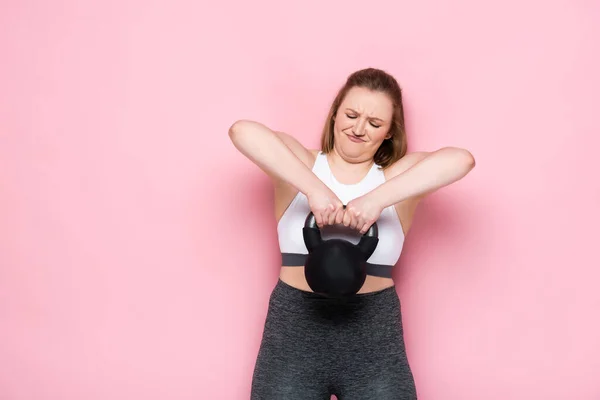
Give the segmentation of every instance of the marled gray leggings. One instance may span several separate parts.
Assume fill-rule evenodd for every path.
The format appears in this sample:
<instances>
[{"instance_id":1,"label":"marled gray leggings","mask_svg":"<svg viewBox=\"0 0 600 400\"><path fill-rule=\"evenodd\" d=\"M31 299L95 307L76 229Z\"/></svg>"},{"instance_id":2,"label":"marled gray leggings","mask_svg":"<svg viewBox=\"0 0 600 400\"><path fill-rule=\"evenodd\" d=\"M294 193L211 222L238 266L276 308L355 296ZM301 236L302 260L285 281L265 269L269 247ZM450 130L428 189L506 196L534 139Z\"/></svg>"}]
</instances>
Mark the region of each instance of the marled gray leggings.
<instances>
[{"instance_id":1,"label":"marled gray leggings","mask_svg":"<svg viewBox=\"0 0 600 400\"><path fill-rule=\"evenodd\" d=\"M253 375L251 395L251 400L326 400L334 393L339 400L417 400L415 384L405 351L399 300L394 286L377 292L358 295L348 300L329 299L313 293L299 290L279 280L271 295L262 340Z\"/></svg>"}]
</instances>

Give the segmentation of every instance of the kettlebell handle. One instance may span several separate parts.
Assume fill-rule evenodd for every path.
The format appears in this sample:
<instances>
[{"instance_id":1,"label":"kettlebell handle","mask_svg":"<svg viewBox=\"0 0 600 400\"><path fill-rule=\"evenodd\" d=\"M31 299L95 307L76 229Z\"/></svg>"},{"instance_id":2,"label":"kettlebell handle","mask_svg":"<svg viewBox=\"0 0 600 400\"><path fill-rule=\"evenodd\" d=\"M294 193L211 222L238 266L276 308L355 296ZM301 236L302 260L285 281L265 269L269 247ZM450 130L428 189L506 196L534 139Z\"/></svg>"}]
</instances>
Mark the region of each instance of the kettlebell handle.
<instances>
[{"instance_id":1,"label":"kettlebell handle","mask_svg":"<svg viewBox=\"0 0 600 400\"><path fill-rule=\"evenodd\" d=\"M308 214L308 215L305 221L305 228L319 229L316 222L316 219L312 211ZM374 223L370 226L369 230L362 236L368 237L371 237L378 238L378 228L376 223ZM343 205L344 210L346 207L346 205Z\"/></svg>"},{"instance_id":2,"label":"kettlebell handle","mask_svg":"<svg viewBox=\"0 0 600 400\"><path fill-rule=\"evenodd\" d=\"M316 219L313 213L310 211L305 221L305 225L303 228L303 236L305 244L309 253L312 253L314 249L324 243L321 234L321 232L316 223ZM377 246L379 240L378 237L378 228L376 223L373 223L365 234L363 234L357 246L365 256L365 260L368 260L374 252Z\"/></svg>"}]
</instances>

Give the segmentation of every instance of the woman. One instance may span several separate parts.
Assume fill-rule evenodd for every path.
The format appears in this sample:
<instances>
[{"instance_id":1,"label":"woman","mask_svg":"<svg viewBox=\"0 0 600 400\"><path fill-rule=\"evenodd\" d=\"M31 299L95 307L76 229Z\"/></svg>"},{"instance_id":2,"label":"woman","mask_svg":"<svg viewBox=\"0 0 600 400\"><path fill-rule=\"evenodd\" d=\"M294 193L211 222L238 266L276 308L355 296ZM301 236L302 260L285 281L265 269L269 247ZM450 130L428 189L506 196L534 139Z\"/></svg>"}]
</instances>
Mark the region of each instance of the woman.
<instances>
[{"instance_id":1,"label":"woman","mask_svg":"<svg viewBox=\"0 0 600 400\"><path fill-rule=\"evenodd\" d=\"M228 133L235 147L271 177L275 188L275 208L282 259L280 277L271 295L263 336L253 375L251 399L326 400L334 393L339 400L376 399L417 399L416 388L405 350L399 300L391 273L401 253L404 239L410 228L417 205L425 195L461 179L475 166L474 157L466 150L449 146L430 153L421 152L406 154L407 149L401 89L394 78L382 70L369 68L351 74L331 105L322 135L321 150L308 150L290 135L273 131L258 122L242 120L233 124ZM368 261L367 278L357 295L346 301L331 299L312 292L304 277L303 262L307 252L301 231L307 214L312 211L324 236L344 237L354 242L377 221L380 242Z\"/></svg>"}]
</instances>

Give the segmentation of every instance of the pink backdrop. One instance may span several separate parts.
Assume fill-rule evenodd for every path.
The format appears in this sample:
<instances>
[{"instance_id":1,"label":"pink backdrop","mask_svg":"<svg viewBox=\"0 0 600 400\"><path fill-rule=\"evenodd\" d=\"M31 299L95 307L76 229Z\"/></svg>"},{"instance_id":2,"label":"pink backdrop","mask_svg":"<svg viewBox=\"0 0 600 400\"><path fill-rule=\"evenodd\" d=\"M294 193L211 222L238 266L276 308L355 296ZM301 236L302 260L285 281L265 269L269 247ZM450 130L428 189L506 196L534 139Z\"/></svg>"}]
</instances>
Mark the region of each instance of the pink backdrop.
<instances>
[{"instance_id":1,"label":"pink backdrop","mask_svg":"<svg viewBox=\"0 0 600 400\"><path fill-rule=\"evenodd\" d=\"M466 179L429 197L420 209L395 276L402 302L408 351L421 400L596 400L600 398L600 309L598 237L600 222L599 127L598 123L600 3L588 0L483 2L474 0L444 1L362 1L232 2L71 0L58 2L3 1L0 15L0 397L6 400L247 399L270 292L276 280L278 255L269 181L230 145L226 130L235 119L251 118L296 135L307 145L315 146L328 104L348 73L363 66L380 66L397 76L404 88L411 150L431 150L447 145L464 146L474 153L478 166Z\"/></svg>"}]
</instances>

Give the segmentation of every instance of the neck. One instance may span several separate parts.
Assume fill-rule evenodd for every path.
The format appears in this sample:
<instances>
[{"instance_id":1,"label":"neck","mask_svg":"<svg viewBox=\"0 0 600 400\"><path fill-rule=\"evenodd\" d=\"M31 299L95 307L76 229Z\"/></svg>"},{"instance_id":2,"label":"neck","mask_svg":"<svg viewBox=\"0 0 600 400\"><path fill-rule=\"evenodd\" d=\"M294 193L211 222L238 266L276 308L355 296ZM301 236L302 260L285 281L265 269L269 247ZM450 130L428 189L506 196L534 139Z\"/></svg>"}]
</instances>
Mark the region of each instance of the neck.
<instances>
[{"instance_id":1,"label":"neck","mask_svg":"<svg viewBox=\"0 0 600 400\"><path fill-rule=\"evenodd\" d=\"M373 158L361 159L353 159L342 155L334 148L327 156L330 167L336 175L339 175L341 180L348 182L358 181L366 175L372 167L374 163Z\"/></svg>"}]
</instances>

